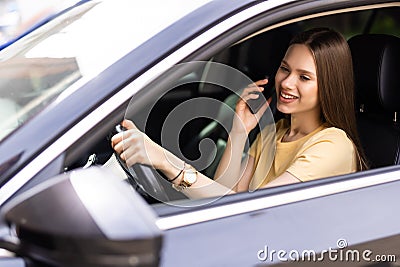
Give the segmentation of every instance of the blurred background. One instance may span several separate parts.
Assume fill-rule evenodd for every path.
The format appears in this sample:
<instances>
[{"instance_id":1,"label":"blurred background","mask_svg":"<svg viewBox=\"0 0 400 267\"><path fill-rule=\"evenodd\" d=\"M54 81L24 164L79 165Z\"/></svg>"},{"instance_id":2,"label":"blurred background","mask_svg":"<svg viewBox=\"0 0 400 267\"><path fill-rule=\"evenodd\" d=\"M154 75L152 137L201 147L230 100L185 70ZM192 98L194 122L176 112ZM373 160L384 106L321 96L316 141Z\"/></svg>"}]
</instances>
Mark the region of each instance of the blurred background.
<instances>
[{"instance_id":1,"label":"blurred background","mask_svg":"<svg viewBox=\"0 0 400 267\"><path fill-rule=\"evenodd\" d=\"M63 9L79 1L77 0L42 0L38 1L32 0L0 0L0 44L4 43L28 29L37 23L42 19Z\"/></svg>"}]
</instances>

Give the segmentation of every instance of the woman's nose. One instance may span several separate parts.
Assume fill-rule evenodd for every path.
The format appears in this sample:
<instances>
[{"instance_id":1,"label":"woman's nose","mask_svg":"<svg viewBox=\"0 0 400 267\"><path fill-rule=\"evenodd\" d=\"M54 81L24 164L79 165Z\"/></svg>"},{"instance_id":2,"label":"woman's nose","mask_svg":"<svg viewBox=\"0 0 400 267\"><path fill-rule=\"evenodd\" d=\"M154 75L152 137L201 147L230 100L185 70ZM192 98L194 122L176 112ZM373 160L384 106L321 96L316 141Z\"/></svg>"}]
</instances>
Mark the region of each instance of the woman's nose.
<instances>
[{"instance_id":1,"label":"woman's nose","mask_svg":"<svg viewBox=\"0 0 400 267\"><path fill-rule=\"evenodd\" d=\"M286 89L294 89L295 87L296 82L295 75L291 73L287 75L281 82L281 86Z\"/></svg>"}]
</instances>

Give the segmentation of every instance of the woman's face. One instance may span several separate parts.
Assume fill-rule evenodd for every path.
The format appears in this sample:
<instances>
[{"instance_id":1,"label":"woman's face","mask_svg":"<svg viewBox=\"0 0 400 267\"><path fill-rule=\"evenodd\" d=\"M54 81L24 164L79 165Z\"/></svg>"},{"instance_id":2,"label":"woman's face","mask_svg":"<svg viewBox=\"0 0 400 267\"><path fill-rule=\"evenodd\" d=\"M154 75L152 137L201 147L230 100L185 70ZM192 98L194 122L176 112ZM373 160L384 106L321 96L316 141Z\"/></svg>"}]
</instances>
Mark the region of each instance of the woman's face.
<instances>
[{"instance_id":1,"label":"woman's face","mask_svg":"<svg viewBox=\"0 0 400 267\"><path fill-rule=\"evenodd\" d=\"M307 46L300 44L294 44L289 47L282 61L275 78L275 84L278 98L277 105L278 110L285 114L299 115L300 114L320 114L320 108L318 96L318 88L317 83L316 68L313 56Z\"/></svg>"}]
</instances>

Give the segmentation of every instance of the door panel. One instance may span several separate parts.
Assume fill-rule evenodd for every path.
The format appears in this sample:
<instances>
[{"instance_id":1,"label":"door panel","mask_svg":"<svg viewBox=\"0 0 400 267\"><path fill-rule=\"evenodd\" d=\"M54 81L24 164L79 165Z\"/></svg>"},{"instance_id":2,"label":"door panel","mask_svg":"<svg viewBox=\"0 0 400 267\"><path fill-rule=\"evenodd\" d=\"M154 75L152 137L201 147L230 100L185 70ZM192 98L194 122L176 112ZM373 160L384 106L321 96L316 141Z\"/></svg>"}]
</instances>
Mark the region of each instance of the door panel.
<instances>
[{"instance_id":1,"label":"door panel","mask_svg":"<svg viewBox=\"0 0 400 267\"><path fill-rule=\"evenodd\" d=\"M361 251L368 249L372 251L371 257L380 254L399 254L398 250L400 217L397 216L396 207L400 199L400 182L394 182L376 186L271 208L170 230L166 232L162 260L162 266L176 266L191 262L195 266L244 266L267 265L279 262L277 254L273 255L274 263L269 257L264 261L258 259L258 253L267 246L269 252L283 250L288 253L293 250L301 252L305 250L313 250L318 253L329 248L336 249L338 240L342 239L346 241L350 249L357 249ZM330 261L326 255L324 263L343 267L344 261ZM352 266L367 266L377 262L352 262ZM309 266L312 262L307 261L297 263L303 266ZM315 266L319 266L322 262L315 262ZM266 254L260 253L262 259ZM178 246L177 244L187 244Z\"/></svg>"}]
</instances>

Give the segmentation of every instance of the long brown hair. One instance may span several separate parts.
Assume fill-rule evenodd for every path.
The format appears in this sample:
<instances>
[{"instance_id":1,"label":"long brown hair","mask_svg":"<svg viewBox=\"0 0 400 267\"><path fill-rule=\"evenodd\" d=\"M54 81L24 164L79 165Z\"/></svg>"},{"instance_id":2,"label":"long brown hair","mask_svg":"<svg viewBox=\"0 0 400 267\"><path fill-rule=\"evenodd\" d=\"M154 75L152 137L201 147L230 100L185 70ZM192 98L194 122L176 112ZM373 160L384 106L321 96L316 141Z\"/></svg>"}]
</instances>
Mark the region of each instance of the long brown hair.
<instances>
[{"instance_id":1,"label":"long brown hair","mask_svg":"<svg viewBox=\"0 0 400 267\"><path fill-rule=\"evenodd\" d=\"M359 160L357 166L359 170L367 169L368 166L358 134L356 123L354 100L354 82L352 60L351 53L347 42L341 34L329 28L314 28L296 35L291 41L289 45L296 44L302 44L307 46L313 54L316 66L318 91L318 95L320 103L322 120L331 127L336 127L345 131L348 136L354 143Z\"/></svg>"}]
</instances>

